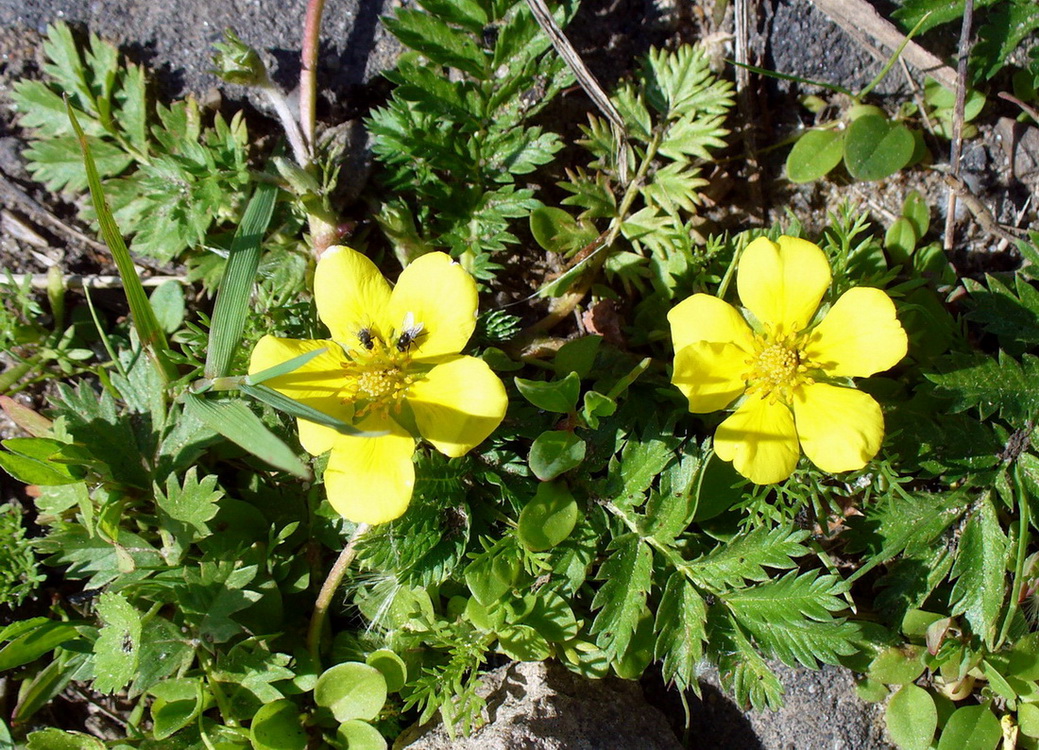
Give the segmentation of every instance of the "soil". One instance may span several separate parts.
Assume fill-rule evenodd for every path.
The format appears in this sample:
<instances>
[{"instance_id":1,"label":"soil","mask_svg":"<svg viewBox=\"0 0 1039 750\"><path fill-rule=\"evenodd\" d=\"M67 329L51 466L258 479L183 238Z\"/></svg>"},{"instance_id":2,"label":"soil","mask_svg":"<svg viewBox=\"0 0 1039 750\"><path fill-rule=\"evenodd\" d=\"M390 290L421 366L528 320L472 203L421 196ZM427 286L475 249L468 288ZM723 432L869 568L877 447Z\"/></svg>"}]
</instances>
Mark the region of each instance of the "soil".
<instances>
[{"instance_id":1,"label":"soil","mask_svg":"<svg viewBox=\"0 0 1039 750\"><path fill-rule=\"evenodd\" d=\"M305 4L265 0L179 0L175 3L146 3L139 0L0 0L0 271L40 274L57 264L68 273L107 274L115 272L98 246L83 238L70 198L50 195L30 179L19 152L24 145L7 97L13 81L38 75L42 64L41 40L48 24L63 19L117 43L129 57L150 67L160 99L192 95L233 109L243 105L264 112L264 104L241 87L223 84L207 71L212 47L227 26L264 54L276 81L289 91L296 85ZM916 169L877 183L858 183L845 176L794 187L782 177L786 148L764 148L781 142L799 127L811 125L814 117L799 104L799 96L821 89L769 79L752 79L751 92L731 119L736 136L714 175L708 219L717 229L736 230L799 218L810 236L817 235L830 212L846 201L870 212L880 226L891 224L910 188L920 190L939 212L945 211L947 187L935 173ZM744 713L712 686L693 703L693 729L687 747L863 749L887 747L878 723L879 710L857 699L849 673L829 669L788 671L789 709L777 714ZM717 48L719 57L732 55L733 7L722 0L586 0L567 34L606 89L632 70L636 60L652 45L703 40ZM341 0L326 7L322 34L320 119L328 126L357 120L388 91L379 73L391 65L399 48L378 19L399 5L395 0ZM861 89L882 65L806 0L761 1L749 35L751 62L790 74ZM1039 152L1036 134L1005 123L984 125L978 137L966 143L962 163L964 181L999 222L1035 227L1034 182L1039 169L1028 172L1027 159ZM964 212L953 257L962 273L1001 270L1019 261L1003 242ZM897 67L877 91L878 101L892 110L902 101L920 97L918 89ZM650 698L668 712L678 730L685 721L680 703L660 686L646 685ZM587 108L582 92L568 92L555 115L563 122L576 123ZM1019 115L1012 104L995 100L986 124ZM20 499L21 489L0 474L0 502ZM937 161L947 160L948 142L926 136ZM926 38L940 53L952 50L947 37ZM11 424L0 421L0 437L15 434ZM30 393L20 398L39 404L46 395Z\"/></svg>"}]
</instances>

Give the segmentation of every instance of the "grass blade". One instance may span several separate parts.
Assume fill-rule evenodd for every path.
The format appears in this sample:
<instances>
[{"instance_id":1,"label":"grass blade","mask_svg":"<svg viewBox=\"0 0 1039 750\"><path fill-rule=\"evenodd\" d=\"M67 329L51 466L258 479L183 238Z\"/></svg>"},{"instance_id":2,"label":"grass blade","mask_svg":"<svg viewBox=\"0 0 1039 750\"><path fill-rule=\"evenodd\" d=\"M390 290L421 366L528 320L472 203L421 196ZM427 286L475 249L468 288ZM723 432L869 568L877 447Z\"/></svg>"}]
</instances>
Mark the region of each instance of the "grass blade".
<instances>
[{"instance_id":1,"label":"grass blade","mask_svg":"<svg viewBox=\"0 0 1039 750\"><path fill-rule=\"evenodd\" d=\"M312 478L310 470L288 446L268 429L256 414L251 411L242 400L226 400L208 399L186 393L184 397L185 408L204 424L250 453L276 468L308 480Z\"/></svg>"},{"instance_id":2,"label":"grass blade","mask_svg":"<svg viewBox=\"0 0 1039 750\"><path fill-rule=\"evenodd\" d=\"M262 239L272 216L278 188L274 183L259 182L247 206L232 243L223 278L220 285L213 314L204 373L207 378L223 377L228 374L237 347L240 341L249 309L248 304L260 258Z\"/></svg>"},{"instance_id":3,"label":"grass blade","mask_svg":"<svg viewBox=\"0 0 1039 750\"><path fill-rule=\"evenodd\" d=\"M266 386L242 384L238 387L240 391L275 408L298 418L303 418L333 428L341 434L362 437L377 437L387 433L383 431L372 432L359 430L351 425L288 397Z\"/></svg>"},{"instance_id":4,"label":"grass blade","mask_svg":"<svg viewBox=\"0 0 1039 750\"><path fill-rule=\"evenodd\" d=\"M76 118L73 110L66 97L66 112L79 143L83 156L90 194L103 240L111 253L118 270L136 331L146 351L167 383L176 379L178 374L174 365L167 357L169 349L165 334L155 315L133 263L130 253L115 221L104 195L98 172L85 135Z\"/></svg>"}]
</instances>

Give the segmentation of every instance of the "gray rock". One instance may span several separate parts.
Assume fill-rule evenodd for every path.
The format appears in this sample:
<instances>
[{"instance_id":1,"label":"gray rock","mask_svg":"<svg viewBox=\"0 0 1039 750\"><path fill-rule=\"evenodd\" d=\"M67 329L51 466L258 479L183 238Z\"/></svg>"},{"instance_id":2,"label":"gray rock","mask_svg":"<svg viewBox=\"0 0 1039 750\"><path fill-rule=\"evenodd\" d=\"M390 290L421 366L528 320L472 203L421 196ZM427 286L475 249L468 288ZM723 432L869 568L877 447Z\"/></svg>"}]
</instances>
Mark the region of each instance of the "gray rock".
<instances>
[{"instance_id":1,"label":"gray rock","mask_svg":"<svg viewBox=\"0 0 1039 750\"><path fill-rule=\"evenodd\" d=\"M200 95L219 82L210 72L213 44L222 40L224 28L232 27L244 41L265 53L274 79L287 90L298 85L299 57L307 2L282 2L278 0L179 0L167 3L136 0L0 0L0 29L20 31L33 35L44 33L48 24L61 20L86 27L90 31L123 46L133 59L155 69L167 96L181 96L190 92ZM390 11L389 0L345 0L326 4L322 25L322 41L318 75L323 91L347 92L393 64L399 46L380 23L379 16ZM243 89L219 85L235 95Z\"/></svg>"},{"instance_id":2,"label":"gray rock","mask_svg":"<svg viewBox=\"0 0 1039 750\"><path fill-rule=\"evenodd\" d=\"M852 673L845 669L824 665L820 670L794 669L772 661L770 665L785 687L783 707L776 711L742 711L722 692L717 672L712 670L701 678L702 699L691 704L690 735L701 739L702 744L693 744L689 747L749 750L888 750L893 747L884 738L882 706L865 702L856 695Z\"/></svg>"},{"instance_id":3,"label":"gray rock","mask_svg":"<svg viewBox=\"0 0 1039 750\"><path fill-rule=\"evenodd\" d=\"M647 704L637 683L611 678L596 680L582 678L553 662L531 663L514 664L497 669L484 678L479 693L487 699L488 723L470 737L451 738L441 724L420 730L419 738L405 736L395 745L410 750L614 750L621 749L656 750L680 750L682 746L659 711Z\"/></svg>"}]
</instances>

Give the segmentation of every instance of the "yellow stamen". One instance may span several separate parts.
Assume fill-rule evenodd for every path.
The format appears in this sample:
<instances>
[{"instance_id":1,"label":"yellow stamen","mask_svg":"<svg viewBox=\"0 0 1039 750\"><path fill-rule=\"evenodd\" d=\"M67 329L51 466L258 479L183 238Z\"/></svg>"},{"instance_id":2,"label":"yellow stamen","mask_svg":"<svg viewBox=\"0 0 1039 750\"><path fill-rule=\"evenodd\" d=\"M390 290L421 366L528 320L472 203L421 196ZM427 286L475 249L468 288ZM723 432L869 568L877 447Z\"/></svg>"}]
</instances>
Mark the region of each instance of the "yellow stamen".
<instances>
[{"instance_id":1,"label":"yellow stamen","mask_svg":"<svg viewBox=\"0 0 1039 750\"><path fill-rule=\"evenodd\" d=\"M755 341L756 355L746 361L750 369L741 376L748 383L747 394L760 394L762 398L768 397L773 402L780 400L790 404L793 388L814 382L806 373L812 367L802 352L803 342L800 337L793 335L779 335L775 332L768 331L763 335L757 337Z\"/></svg>"}]
</instances>

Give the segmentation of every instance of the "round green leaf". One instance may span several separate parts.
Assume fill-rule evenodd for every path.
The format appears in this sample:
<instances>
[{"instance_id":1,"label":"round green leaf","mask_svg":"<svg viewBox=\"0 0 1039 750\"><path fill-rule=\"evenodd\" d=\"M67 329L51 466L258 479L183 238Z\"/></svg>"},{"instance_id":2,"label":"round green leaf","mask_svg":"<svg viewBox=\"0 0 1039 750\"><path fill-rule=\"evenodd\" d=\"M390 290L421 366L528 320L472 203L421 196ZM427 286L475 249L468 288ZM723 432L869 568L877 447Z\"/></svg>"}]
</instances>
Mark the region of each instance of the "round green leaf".
<instances>
[{"instance_id":1,"label":"round green leaf","mask_svg":"<svg viewBox=\"0 0 1039 750\"><path fill-rule=\"evenodd\" d=\"M937 750L994 750L1002 735L1000 723L987 705L974 705L957 708L943 728Z\"/></svg>"},{"instance_id":2,"label":"round green leaf","mask_svg":"<svg viewBox=\"0 0 1039 750\"><path fill-rule=\"evenodd\" d=\"M819 179L832 170L841 160L844 150L844 131L834 130L810 130L799 138L789 153L786 163L787 178L793 183L804 183Z\"/></svg>"},{"instance_id":3,"label":"round green leaf","mask_svg":"<svg viewBox=\"0 0 1039 750\"><path fill-rule=\"evenodd\" d=\"M499 648L508 656L517 661L541 661L548 658L551 652L547 641L531 627L524 625L513 625L505 628L499 633Z\"/></svg>"},{"instance_id":4,"label":"round green leaf","mask_svg":"<svg viewBox=\"0 0 1039 750\"><path fill-rule=\"evenodd\" d=\"M554 207L541 206L532 212L529 220L532 236L541 247L552 252L568 252L580 249L595 239L597 234L593 226L586 222L577 220L565 210Z\"/></svg>"},{"instance_id":5,"label":"round green leaf","mask_svg":"<svg viewBox=\"0 0 1039 750\"><path fill-rule=\"evenodd\" d=\"M884 245L892 261L896 263L906 262L915 249L918 238L916 231L912 222L905 217L900 217L892 223L885 234Z\"/></svg>"},{"instance_id":6,"label":"round green leaf","mask_svg":"<svg viewBox=\"0 0 1039 750\"><path fill-rule=\"evenodd\" d=\"M535 552L551 549L566 539L573 530L579 517L579 508L571 492L564 482L545 482L539 485L535 495L520 513L518 526L519 538L522 544L528 549Z\"/></svg>"},{"instance_id":7,"label":"round green leaf","mask_svg":"<svg viewBox=\"0 0 1039 750\"><path fill-rule=\"evenodd\" d=\"M380 649L368 655L366 659L367 664L379 670L386 682L386 689L388 693L398 692L407 681L407 668L403 659L390 649Z\"/></svg>"},{"instance_id":8,"label":"round green leaf","mask_svg":"<svg viewBox=\"0 0 1039 750\"><path fill-rule=\"evenodd\" d=\"M532 627L548 641L559 643L568 641L576 637L579 631L578 622L567 600L557 593L543 588L524 597L527 612L522 618L522 623Z\"/></svg>"},{"instance_id":9,"label":"round green leaf","mask_svg":"<svg viewBox=\"0 0 1039 750\"><path fill-rule=\"evenodd\" d=\"M889 734L901 750L925 750L931 745L937 725L937 710L931 694L922 688L913 684L905 684L890 699L885 716L885 721Z\"/></svg>"},{"instance_id":10,"label":"round green leaf","mask_svg":"<svg viewBox=\"0 0 1039 750\"><path fill-rule=\"evenodd\" d=\"M574 410L580 391L580 376L575 372L570 372L563 380L547 381L537 381L515 377L514 381L521 394L532 404L540 409L547 411L559 413L568 413Z\"/></svg>"},{"instance_id":11,"label":"round green leaf","mask_svg":"<svg viewBox=\"0 0 1039 750\"><path fill-rule=\"evenodd\" d=\"M1034 738L1039 738L1039 705L1032 703L1023 703L1019 705L1017 713L1017 722L1022 734Z\"/></svg>"},{"instance_id":12,"label":"round green leaf","mask_svg":"<svg viewBox=\"0 0 1039 750\"><path fill-rule=\"evenodd\" d=\"M67 731L55 728L49 728L40 731L32 732L28 737L27 750L104 750L105 746L101 741L91 736L75 732Z\"/></svg>"},{"instance_id":13,"label":"round green leaf","mask_svg":"<svg viewBox=\"0 0 1039 750\"><path fill-rule=\"evenodd\" d=\"M256 750L303 750L307 745L307 735L303 728L302 720L293 701L282 699L264 705L256 712L250 727L250 740Z\"/></svg>"},{"instance_id":14,"label":"round green leaf","mask_svg":"<svg viewBox=\"0 0 1039 750\"><path fill-rule=\"evenodd\" d=\"M543 481L548 481L577 466L585 459L586 445L583 440L570 431L546 431L536 438L531 447L528 460L532 472Z\"/></svg>"},{"instance_id":15,"label":"round green leaf","mask_svg":"<svg viewBox=\"0 0 1039 750\"><path fill-rule=\"evenodd\" d=\"M344 722L353 719L374 719L385 704L387 693L387 683L381 672L374 667L358 662L347 662L332 667L320 675L314 688L314 698L316 703L331 710L337 721Z\"/></svg>"},{"instance_id":16,"label":"round green leaf","mask_svg":"<svg viewBox=\"0 0 1039 750\"><path fill-rule=\"evenodd\" d=\"M341 723L337 733L337 738L347 750L386 750L387 746L386 740L376 728L366 722L356 719Z\"/></svg>"},{"instance_id":17,"label":"round green leaf","mask_svg":"<svg viewBox=\"0 0 1039 750\"><path fill-rule=\"evenodd\" d=\"M855 179L867 181L878 180L891 175L909 163L915 148L915 142L911 131L903 125L888 120L880 115L868 114L853 121L848 127L845 141L844 158L847 169Z\"/></svg>"},{"instance_id":18,"label":"round green leaf","mask_svg":"<svg viewBox=\"0 0 1039 750\"><path fill-rule=\"evenodd\" d=\"M919 191L913 190L907 194L902 207L902 215L912 224L918 238L922 238L928 231L930 224L930 207L925 197Z\"/></svg>"},{"instance_id":19,"label":"round green leaf","mask_svg":"<svg viewBox=\"0 0 1039 750\"><path fill-rule=\"evenodd\" d=\"M871 679L878 680L889 685L898 685L911 683L917 679L924 670L923 655L924 649L917 646L906 645L901 647L890 647L881 652L870 665L868 674Z\"/></svg>"}]
</instances>

